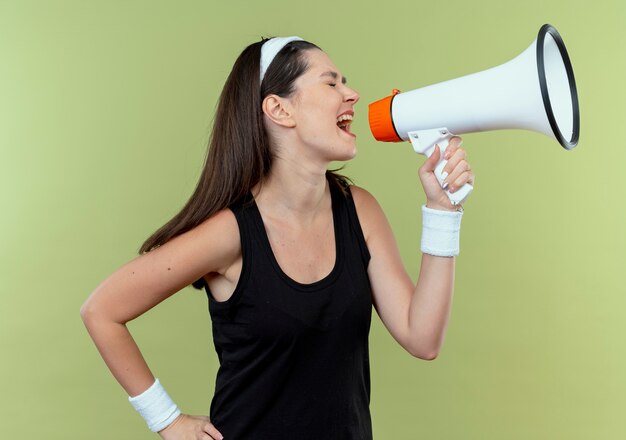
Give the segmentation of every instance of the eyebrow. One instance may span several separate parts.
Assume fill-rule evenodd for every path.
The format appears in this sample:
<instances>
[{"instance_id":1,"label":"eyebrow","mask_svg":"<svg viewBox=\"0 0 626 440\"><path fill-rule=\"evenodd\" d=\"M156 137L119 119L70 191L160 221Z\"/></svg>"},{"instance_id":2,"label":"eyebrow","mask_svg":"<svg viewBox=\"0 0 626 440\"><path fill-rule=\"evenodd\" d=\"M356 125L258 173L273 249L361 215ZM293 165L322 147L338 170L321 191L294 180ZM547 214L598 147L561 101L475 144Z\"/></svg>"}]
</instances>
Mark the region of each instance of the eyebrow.
<instances>
[{"instance_id":1,"label":"eyebrow","mask_svg":"<svg viewBox=\"0 0 626 440\"><path fill-rule=\"evenodd\" d=\"M332 71L328 71L321 74L320 77L329 76L335 79L337 79L339 76L340 75L336 72ZM347 83L347 79L346 77L342 77L342 83L345 84Z\"/></svg>"}]
</instances>

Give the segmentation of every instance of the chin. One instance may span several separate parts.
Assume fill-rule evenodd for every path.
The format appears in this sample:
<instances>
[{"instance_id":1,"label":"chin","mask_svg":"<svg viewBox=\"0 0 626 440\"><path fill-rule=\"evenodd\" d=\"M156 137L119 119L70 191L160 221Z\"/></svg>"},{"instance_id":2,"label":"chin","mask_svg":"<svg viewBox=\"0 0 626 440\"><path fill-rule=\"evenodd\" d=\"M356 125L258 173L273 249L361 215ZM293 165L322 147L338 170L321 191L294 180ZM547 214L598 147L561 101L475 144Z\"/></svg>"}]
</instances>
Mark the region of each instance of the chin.
<instances>
[{"instance_id":1,"label":"chin","mask_svg":"<svg viewBox=\"0 0 626 440\"><path fill-rule=\"evenodd\" d=\"M348 161L354 158L357 154L357 149L356 145L353 145L351 149L346 148L335 152L334 157L330 160L335 161Z\"/></svg>"},{"instance_id":2,"label":"chin","mask_svg":"<svg viewBox=\"0 0 626 440\"><path fill-rule=\"evenodd\" d=\"M355 158L357 154L358 151L356 145L355 145L353 149L347 158L343 160L350 160Z\"/></svg>"}]
</instances>

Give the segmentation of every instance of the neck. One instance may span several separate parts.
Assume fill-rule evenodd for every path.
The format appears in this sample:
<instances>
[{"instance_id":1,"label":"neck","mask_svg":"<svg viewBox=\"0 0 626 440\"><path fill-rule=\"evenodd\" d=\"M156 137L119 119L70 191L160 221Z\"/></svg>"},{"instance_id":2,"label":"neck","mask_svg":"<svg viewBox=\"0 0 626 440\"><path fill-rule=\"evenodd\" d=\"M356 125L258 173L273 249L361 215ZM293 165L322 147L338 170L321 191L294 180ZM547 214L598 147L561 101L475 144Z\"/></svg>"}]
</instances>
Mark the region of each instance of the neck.
<instances>
[{"instance_id":1,"label":"neck","mask_svg":"<svg viewBox=\"0 0 626 440\"><path fill-rule=\"evenodd\" d=\"M328 200L327 194L329 190L326 177L326 168L328 164L318 164L282 157L276 157L269 175L263 182L255 186L252 191L257 203L263 206L265 211L272 216L284 218L291 217L297 217L303 220L312 220L325 206L324 202Z\"/></svg>"}]
</instances>

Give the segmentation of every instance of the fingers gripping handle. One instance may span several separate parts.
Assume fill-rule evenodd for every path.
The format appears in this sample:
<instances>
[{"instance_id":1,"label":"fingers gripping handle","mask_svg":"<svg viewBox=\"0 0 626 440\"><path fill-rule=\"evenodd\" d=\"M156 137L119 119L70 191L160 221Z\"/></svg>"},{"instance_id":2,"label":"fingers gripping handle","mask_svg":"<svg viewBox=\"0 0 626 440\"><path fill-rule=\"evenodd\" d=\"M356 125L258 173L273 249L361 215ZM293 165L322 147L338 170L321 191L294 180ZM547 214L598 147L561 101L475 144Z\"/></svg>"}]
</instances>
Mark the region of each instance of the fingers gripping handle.
<instances>
[{"instance_id":1,"label":"fingers gripping handle","mask_svg":"<svg viewBox=\"0 0 626 440\"><path fill-rule=\"evenodd\" d=\"M444 178L442 176L443 169L448 161L444 159L444 154L450 140L454 135L445 128L437 128L439 129L421 130L408 132L409 138L416 153L425 154L428 158L435 152L435 144L439 145L440 149L440 159L434 171L434 173L440 185L443 185ZM445 191L452 204L457 205L463 202L469 195L473 189L472 185L467 183L453 193L448 190Z\"/></svg>"},{"instance_id":2,"label":"fingers gripping handle","mask_svg":"<svg viewBox=\"0 0 626 440\"><path fill-rule=\"evenodd\" d=\"M449 139L453 136L449 136L435 143L440 146L440 160L435 168L434 173L439 183L443 187L444 182L443 171L448 161L448 160L443 159L446 149L449 143ZM464 202L473 189L473 185L467 183L453 193L446 189L445 192L453 205L458 205ZM429 158L434 152L434 143L426 154Z\"/></svg>"}]
</instances>

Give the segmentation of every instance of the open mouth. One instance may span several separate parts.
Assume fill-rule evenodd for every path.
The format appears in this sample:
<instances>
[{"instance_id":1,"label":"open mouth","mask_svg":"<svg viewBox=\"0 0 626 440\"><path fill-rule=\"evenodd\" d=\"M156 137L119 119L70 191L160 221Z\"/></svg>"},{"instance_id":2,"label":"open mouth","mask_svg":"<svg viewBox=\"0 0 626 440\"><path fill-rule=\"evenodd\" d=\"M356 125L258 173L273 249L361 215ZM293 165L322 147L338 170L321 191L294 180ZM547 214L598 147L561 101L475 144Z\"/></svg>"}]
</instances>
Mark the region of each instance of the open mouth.
<instances>
[{"instance_id":1,"label":"open mouth","mask_svg":"<svg viewBox=\"0 0 626 440\"><path fill-rule=\"evenodd\" d=\"M356 136L350 131L350 127L353 119L352 115L348 114L345 114L337 118L337 125L341 130L350 135L354 137Z\"/></svg>"}]
</instances>

